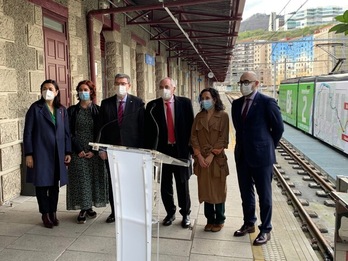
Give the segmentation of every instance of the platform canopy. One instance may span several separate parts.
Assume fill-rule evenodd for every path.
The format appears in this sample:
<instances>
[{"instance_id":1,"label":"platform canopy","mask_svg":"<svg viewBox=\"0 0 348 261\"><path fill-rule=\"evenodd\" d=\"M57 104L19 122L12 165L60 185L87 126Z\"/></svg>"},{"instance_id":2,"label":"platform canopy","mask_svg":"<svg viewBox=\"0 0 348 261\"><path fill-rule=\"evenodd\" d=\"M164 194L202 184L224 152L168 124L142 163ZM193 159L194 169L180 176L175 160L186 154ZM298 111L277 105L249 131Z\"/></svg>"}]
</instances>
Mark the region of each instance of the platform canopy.
<instances>
[{"instance_id":1,"label":"platform canopy","mask_svg":"<svg viewBox=\"0 0 348 261\"><path fill-rule=\"evenodd\" d=\"M110 11L114 10L118 13L121 11L133 15L127 17L126 24L131 25L150 26L151 40L160 42L159 47L161 51L165 50L169 52L169 59L179 58L188 62L190 70L195 70L211 78L215 81L223 82L227 75L232 56L232 52L237 38L240 25L245 4L245 0L135 0L125 0L126 6L115 8L111 7Z\"/></svg>"}]
</instances>

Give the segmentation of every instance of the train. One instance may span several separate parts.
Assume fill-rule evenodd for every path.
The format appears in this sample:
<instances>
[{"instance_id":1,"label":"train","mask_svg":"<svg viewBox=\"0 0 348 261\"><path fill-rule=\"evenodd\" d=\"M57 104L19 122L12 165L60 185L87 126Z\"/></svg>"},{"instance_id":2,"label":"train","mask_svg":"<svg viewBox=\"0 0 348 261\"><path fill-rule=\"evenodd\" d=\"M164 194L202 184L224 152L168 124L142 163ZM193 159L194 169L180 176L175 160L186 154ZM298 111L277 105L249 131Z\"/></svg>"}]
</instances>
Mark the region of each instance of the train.
<instances>
[{"instance_id":1,"label":"train","mask_svg":"<svg viewBox=\"0 0 348 261\"><path fill-rule=\"evenodd\" d=\"M283 80L279 85L278 102L284 122L318 139L340 151L344 154L348 156L348 72L343 73L323 75L319 76L310 76L300 77Z\"/></svg>"}]
</instances>

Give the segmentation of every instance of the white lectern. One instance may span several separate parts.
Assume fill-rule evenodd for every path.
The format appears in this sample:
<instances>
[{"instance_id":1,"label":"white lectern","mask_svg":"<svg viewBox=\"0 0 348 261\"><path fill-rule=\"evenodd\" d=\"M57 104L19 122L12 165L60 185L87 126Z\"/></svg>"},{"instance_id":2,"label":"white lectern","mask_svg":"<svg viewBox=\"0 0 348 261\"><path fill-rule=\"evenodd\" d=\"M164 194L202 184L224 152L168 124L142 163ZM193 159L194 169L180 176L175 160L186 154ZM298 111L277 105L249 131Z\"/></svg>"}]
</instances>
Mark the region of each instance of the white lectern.
<instances>
[{"instance_id":1,"label":"white lectern","mask_svg":"<svg viewBox=\"0 0 348 261\"><path fill-rule=\"evenodd\" d=\"M108 158L111 176L115 208L116 246L116 253L117 261L128 261L132 260L141 261L151 261L152 222L153 194L153 180L158 178L154 173L155 166L158 168L159 178L161 175L162 163L188 167L188 163L168 156L157 151L93 143L89 144L95 148L100 147L107 148Z\"/></svg>"}]
</instances>

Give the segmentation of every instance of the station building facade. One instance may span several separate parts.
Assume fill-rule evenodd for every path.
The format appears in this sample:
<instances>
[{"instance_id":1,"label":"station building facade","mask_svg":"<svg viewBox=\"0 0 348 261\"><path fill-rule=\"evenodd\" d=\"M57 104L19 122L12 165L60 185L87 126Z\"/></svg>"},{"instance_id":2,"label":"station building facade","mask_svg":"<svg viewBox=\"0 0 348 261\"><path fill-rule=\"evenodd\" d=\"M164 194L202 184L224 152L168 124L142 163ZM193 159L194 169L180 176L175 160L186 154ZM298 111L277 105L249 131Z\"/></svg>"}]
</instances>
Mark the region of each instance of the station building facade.
<instances>
[{"instance_id":1,"label":"station building facade","mask_svg":"<svg viewBox=\"0 0 348 261\"><path fill-rule=\"evenodd\" d=\"M89 11L104 8L112 8L108 1L86 0L0 0L0 107L0 205L16 197L28 187L25 183L25 168L22 144L25 114L32 103L40 98L40 84L46 79L53 79L57 81L60 87L62 103L67 107L77 102L75 89L79 81L86 79L92 79L97 85L97 104L104 98L109 97L115 94L113 87L114 77L117 73L125 73L131 76L131 93L142 98L146 102L157 97L156 91L159 80L167 76L174 78L177 82L176 94L191 98L195 97L204 84L198 72L192 70L185 62L178 59L171 59L165 42L150 41L151 29L144 26L126 26L126 17L136 16L136 13L128 13L110 14L89 16Z\"/></svg>"}]
</instances>

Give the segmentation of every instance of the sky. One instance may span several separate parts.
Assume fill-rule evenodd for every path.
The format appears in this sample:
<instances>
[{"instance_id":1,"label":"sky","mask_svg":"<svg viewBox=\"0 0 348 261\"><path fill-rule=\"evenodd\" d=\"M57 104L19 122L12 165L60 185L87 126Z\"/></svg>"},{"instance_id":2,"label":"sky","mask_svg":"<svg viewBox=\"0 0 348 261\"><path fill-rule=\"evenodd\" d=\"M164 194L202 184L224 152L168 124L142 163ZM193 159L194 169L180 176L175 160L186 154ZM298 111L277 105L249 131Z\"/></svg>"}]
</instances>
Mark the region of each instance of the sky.
<instances>
[{"instance_id":1,"label":"sky","mask_svg":"<svg viewBox=\"0 0 348 261\"><path fill-rule=\"evenodd\" d=\"M301 10L305 10L307 8L319 7L332 6L337 6L344 7L344 11L348 9L348 0L246 0L246 1L243 13L243 20L245 20L254 14L258 13L262 13L269 14L272 12L283 15L292 12L297 11L297 9L301 7L300 11ZM347 2L346 5L342 3ZM283 10L284 6L286 8Z\"/></svg>"}]
</instances>

